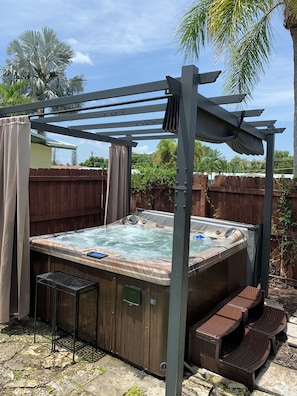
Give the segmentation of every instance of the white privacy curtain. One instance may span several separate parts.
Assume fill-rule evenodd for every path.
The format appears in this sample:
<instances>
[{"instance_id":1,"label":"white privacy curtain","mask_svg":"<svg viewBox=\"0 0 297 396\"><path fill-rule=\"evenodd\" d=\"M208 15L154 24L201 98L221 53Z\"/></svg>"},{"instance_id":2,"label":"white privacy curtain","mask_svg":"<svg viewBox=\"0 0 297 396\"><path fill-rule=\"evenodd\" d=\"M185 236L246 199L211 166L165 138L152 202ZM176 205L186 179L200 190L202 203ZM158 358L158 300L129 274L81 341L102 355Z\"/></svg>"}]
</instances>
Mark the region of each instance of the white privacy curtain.
<instances>
[{"instance_id":1,"label":"white privacy curtain","mask_svg":"<svg viewBox=\"0 0 297 396\"><path fill-rule=\"evenodd\" d=\"M129 202L128 189L128 147L111 144L109 151L109 165L108 170L107 193L104 224L108 224L121 218L128 215Z\"/></svg>"},{"instance_id":2,"label":"white privacy curtain","mask_svg":"<svg viewBox=\"0 0 297 396\"><path fill-rule=\"evenodd\" d=\"M1 180L0 185L0 323L8 322L11 314L17 314L19 319L25 316L29 313L30 305L30 271L29 248L29 208L28 191L29 175L30 153L30 122L27 116L18 116L0 119L0 176Z\"/></svg>"}]
</instances>

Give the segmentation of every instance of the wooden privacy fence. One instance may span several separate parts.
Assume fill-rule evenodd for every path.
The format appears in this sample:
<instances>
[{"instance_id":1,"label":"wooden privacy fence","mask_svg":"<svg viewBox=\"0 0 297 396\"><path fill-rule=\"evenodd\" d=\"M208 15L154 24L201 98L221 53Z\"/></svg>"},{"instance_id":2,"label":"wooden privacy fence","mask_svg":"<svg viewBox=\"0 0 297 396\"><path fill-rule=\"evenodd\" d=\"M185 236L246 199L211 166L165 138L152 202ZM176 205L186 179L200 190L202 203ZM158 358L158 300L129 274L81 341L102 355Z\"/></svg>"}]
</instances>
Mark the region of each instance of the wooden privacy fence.
<instances>
[{"instance_id":1,"label":"wooden privacy fence","mask_svg":"<svg viewBox=\"0 0 297 396\"><path fill-rule=\"evenodd\" d=\"M254 225L263 223L263 211L265 188L265 178L257 177L250 177L228 176L219 175L215 177L213 184L209 185L207 194L208 198L208 207L205 216L245 223L254 224Z\"/></svg>"},{"instance_id":2,"label":"wooden privacy fence","mask_svg":"<svg viewBox=\"0 0 297 396\"><path fill-rule=\"evenodd\" d=\"M192 215L215 218L251 224L255 225L263 223L264 193L265 195L265 178L262 177L228 176L221 175L215 176L213 184L208 184L208 175L195 175L193 177L192 204ZM137 207L147 209L162 210L172 212L174 211L174 188L169 188L165 186L156 185L143 192L135 192L132 188L131 199L131 211L133 212ZM291 207L293 216L295 213L297 222L297 185L295 180L287 179L274 180L273 201L273 216L274 232L283 225L280 222L280 210L284 215L284 208L280 208L279 198L286 194L287 204Z\"/></svg>"},{"instance_id":3,"label":"wooden privacy fence","mask_svg":"<svg viewBox=\"0 0 297 396\"><path fill-rule=\"evenodd\" d=\"M64 168L57 169L31 169L29 184L31 235L50 233L95 226L103 224L106 195L107 172L103 170ZM192 215L204 217L210 217L252 224L263 224L263 213L265 186L265 177L216 176L213 184L208 185L208 175L195 175L193 176L192 199ZM134 212L137 207L142 208L174 212L174 188L157 185L142 192L131 191L131 212ZM286 193L287 205L291 204L292 214L297 214L297 190L295 180L283 179L274 183L273 210L274 233L279 233L278 229L282 227L279 213L281 208L277 208L279 200Z\"/></svg>"},{"instance_id":4,"label":"wooden privacy fence","mask_svg":"<svg viewBox=\"0 0 297 396\"><path fill-rule=\"evenodd\" d=\"M31 236L78 229L100 225L102 225L104 220L104 210L106 195L106 187L107 175L106 171L100 170L88 170L68 168L62 169L30 169L29 188L30 230Z\"/></svg>"},{"instance_id":5,"label":"wooden privacy fence","mask_svg":"<svg viewBox=\"0 0 297 396\"><path fill-rule=\"evenodd\" d=\"M132 213L137 208L174 212L174 189L163 185L150 186L146 191L135 192L132 187L130 205ZM207 212L207 195L208 175L193 175L192 198L192 215L204 217Z\"/></svg>"},{"instance_id":6,"label":"wooden privacy fence","mask_svg":"<svg viewBox=\"0 0 297 396\"><path fill-rule=\"evenodd\" d=\"M192 215L204 217L211 217L253 224L263 224L263 211L265 187L265 178L255 177L216 176L213 184L208 184L208 176L195 174L193 178L192 203ZM165 186L156 185L144 191L136 192L132 189L131 200L131 211L133 212L137 207L142 208L174 212L174 188L169 188Z\"/></svg>"},{"instance_id":7,"label":"wooden privacy fence","mask_svg":"<svg viewBox=\"0 0 297 396\"><path fill-rule=\"evenodd\" d=\"M216 176L213 184L208 187L207 196L208 203L206 216L245 223L255 224L254 225L263 223L265 185L265 178L261 177ZM284 231L293 232L297 231L297 181L294 179L274 179L273 192L272 223L272 234L279 235Z\"/></svg>"},{"instance_id":8,"label":"wooden privacy fence","mask_svg":"<svg viewBox=\"0 0 297 396\"><path fill-rule=\"evenodd\" d=\"M106 196L107 172L103 170L87 170L68 168L60 169L30 169L29 193L31 236L73 230L102 225L104 221L104 211ZM263 223L264 196L265 190L265 178L260 177L216 176L213 184L208 185L208 175L193 175L192 214L203 217L211 217L256 225ZM272 224L271 261L274 273L297 279L297 266L295 258L297 249L297 225L297 185L295 180L287 179L282 179L274 181ZM131 213L137 208L150 209L174 212L174 189L163 186L157 185L142 192L131 191Z\"/></svg>"}]
</instances>

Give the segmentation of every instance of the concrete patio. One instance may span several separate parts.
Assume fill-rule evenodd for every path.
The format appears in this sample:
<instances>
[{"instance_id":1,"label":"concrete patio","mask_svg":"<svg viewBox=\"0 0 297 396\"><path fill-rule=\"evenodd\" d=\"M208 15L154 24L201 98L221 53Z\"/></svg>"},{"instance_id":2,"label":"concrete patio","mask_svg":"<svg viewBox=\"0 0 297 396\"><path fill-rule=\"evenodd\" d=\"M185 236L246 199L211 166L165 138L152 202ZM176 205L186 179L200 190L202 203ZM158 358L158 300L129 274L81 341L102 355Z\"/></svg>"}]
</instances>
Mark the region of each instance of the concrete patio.
<instances>
[{"instance_id":1,"label":"concrete patio","mask_svg":"<svg viewBox=\"0 0 297 396\"><path fill-rule=\"evenodd\" d=\"M0 395L56 395L133 396L141 395L154 396L165 396L165 382L150 375L110 355L89 346L82 349L76 357L76 363L72 364L72 353L60 348L56 353L51 353L51 341L43 336L38 335L35 344L33 334L33 319L29 318L19 321L13 317L8 325L0 325ZM251 394L244 385L231 381L200 368L195 375L191 375L183 381L183 396L230 395L250 395L254 396L275 395L281 395L292 396L296 394L297 382L297 370L285 367L275 363L271 357L261 371L257 378L257 389ZM297 346L297 311L289 320L287 342L291 345Z\"/></svg>"}]
</instances>

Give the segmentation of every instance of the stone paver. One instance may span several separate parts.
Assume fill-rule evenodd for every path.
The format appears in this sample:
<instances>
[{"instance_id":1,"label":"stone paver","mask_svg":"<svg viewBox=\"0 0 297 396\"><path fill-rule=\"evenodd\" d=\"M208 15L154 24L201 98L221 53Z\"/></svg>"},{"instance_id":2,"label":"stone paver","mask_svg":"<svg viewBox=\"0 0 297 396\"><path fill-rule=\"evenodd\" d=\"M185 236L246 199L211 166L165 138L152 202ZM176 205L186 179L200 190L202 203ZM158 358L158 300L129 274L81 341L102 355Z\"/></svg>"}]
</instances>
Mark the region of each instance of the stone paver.
<instances>
[{"instance_id":1,"label":"stone paver","mask_svg":"<svg viewBox=\"0 0 297 396\"><path fill-rule=\"evenodd\" d=\"M290 320L287 324L287 339L288 345L289 345L293 347L297 347L297 325L295 322L291 322L291 318Z\"/></svg>"},{"instance_id":2,"label":"stone paver","mask_svg":"<svg viewBox=\"0 0 297 396\"><path fill-rule=\"evenodd\" d=\"M245 396L250 395L250 393L244 385L234 381L229 380L207 370L199 369L197 374L190 377L188 380L184 380L183 387L182 396L195 396L193 395L202 396L216 395L225 396L232 396L230 395Z\"/></svg>"},{"instance_id":3,"label":"stone paver","mask_svg":"<svg viewBox=\"0 0 297 396\"><path fill-rule=\"evenodd\" d=\"M297 375L296 370L290 369L274 363L270 361L268 361L257 377L257 388L269 392L272 394L291 396L296 396L297 384Z\"/></svg>"},{"instance_id":4,"label":"stone paver","mask_svg":"<svg viewBox=\"0 0 297 396\"><path fill-rule=\"evenodd\" d=\"M297 316L291 316L289 320L291 324L292 323L297 324Z\"/></svg>"},{"instance_id":5,"label":"stone paver","mask_svg":"<svg viewBox=\"0 0 297 396\"><path fill-rule=\"evenodd\" d=\"M93 356L95 361L86 361L84 355L76 356L76 363L72 365L72 353L62 349L55 353L51 353L51 344L48 339L38 336L35 344L32 329L32 318L21 321L14 320L8 325L0 325L0 396L21 395L40 395L65 396L69 395L108 396L123 396L133 387L144 395L165 396L165 382L152 376L148 375L124 362L100 351L98 360L96 350L93 355L89 352L88 356Z\"/></svg>"},{"instance_id":6,"label":"stone paver","mask_svg":"<svg viewBox=\"0 0 297 396\"><path fill-rule=\"evenodd\" d=\"M141 391L143 396L165 396L165 381L156 378L108 354L98 351L76 357L76 363L72 365L72 353L62 349L55 353L51 353L51 344L47 338L39 336L34 344L31 317L21 321L14 320L8 325L0 325L0 396L14 396L18 395L43 396L49 395L54 396L125 396L129 390ZM244 385L229 380L201 368L197 368L197 373L184 380L182 396L203 396L218 395L222 396L243 395L261 396L276 394L290 396L296 394L297 384L297 370L288 369L278 365L269 360L258 376L256 381L258 389L251 394ZM89 350L94 351L90 346ZM91 355L94 359L90 360Z\"/></svg>"}]
</instances>

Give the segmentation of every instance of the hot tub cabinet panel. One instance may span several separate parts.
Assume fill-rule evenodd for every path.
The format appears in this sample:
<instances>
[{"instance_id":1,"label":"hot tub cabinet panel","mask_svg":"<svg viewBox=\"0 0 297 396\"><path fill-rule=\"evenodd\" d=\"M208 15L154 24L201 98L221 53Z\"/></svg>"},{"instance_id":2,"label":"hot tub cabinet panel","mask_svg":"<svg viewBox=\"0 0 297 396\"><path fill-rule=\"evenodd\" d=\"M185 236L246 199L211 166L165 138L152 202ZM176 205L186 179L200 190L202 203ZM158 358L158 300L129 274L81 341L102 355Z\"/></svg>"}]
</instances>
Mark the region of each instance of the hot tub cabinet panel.
<instances>
[{"instance_id":1,"label":"hot tub cabinet panel","mask_svg":"<svg viewBox=\"0 0 297 396\"><path fill-rule=\"evenodd\" d=\"M163 377L165 372L159 367L166 359L167 335L167 326L169 306L169 297L170 287L155 284L85 266L77 263L40 253L31 251L32 279L38 274L45 272L61 271L96 281L99 285L98 312L98 325L97 346L105 350L109 351L154 374ZM244 251L240 251L233 256L190 277L189 281L188 304L188 314L187 329L220 301L233 291L245 283L244 274L245 274ZM38 316L50 322L52 313L50 291L43 291L44 295L40 299ZM84 338L92 339L92 334L88 334L87 330L90 320L95 314L95 308L86 304L79 318L79 328L84 328ZM139 306L131 305L123 300L124 288L126 284L141 289L141 301ZM70 326L72 322L72 300L64 300L60 309L59 317L63 317L65 327Z\"/></svg>"},{"instance_id":2,"label":"hot tub cabinet panel","mask_svg":"<svg viewBox=\"0 0 297 396\"><path fill-rule=\"evenodd\" d=\"M97 282L99 287L98 304L97 346L118 356L160 377L166 376L161 364L166 361L171 265L170 261L159 262L135 261L116 259L111 255L106 258L98 260L87 257L86 252L80 253L77 249L71 250L45 242L46 238L34 237L31 243L31 253L32 285L35 285L36 275L46 272L61 271ZM201 253L201 257L189 258L189 277L187 319L187 329L202 317L219 302L237 288L246 284L246 238L235 236L228 247L213 247ZM94 302L82 301L83 307L80 311L79 322L80 334L86 339L94 339L92 320L96 312ZM38 316L51 322L52 314L50 290L40 290L40 297L38 307ZM59 312L63 327L69 327L72 322L72 301L61 296ZM34 292L32 287L32 302Z\"/></svg>"},{"instance_id":3,"label":"hot tub cabinet panel","mask_svg":"<svg viewBox=\"0 0 297 396\"><path fill-rule=\"evenodd\" d=\"M115 332L116 336L115 343L115 353L133 363L145 369L158 375L163 375L164 373L160 371L160 363L166 360L166 348L167 326L169 294L169 288L152 285L147 282L138 282L132 279L126 279L119 276L117 284L117 290L118 294L116 315L117 319ZM122 300L124 289L127 285L139 288L141 295L140 305L132 305Z\"/></svg>"},{"instance_id":4,"label":"hot tub cabinet panel","mask_svg":"<svg viewBox=\"0 0 297 396\"><path fill-rule=\"evenodd\" d=\"M191 326L206 314L211 309L230 294L238 288L246 284L245 268L246 250L244 249L212 266L189 277L188 291L187 322L187 327Z\"/></svg>"}]
</instances>

